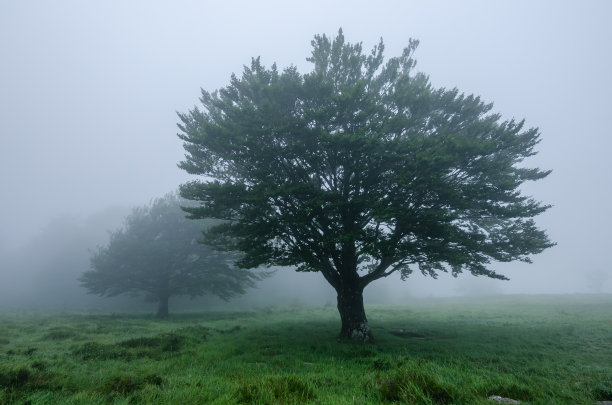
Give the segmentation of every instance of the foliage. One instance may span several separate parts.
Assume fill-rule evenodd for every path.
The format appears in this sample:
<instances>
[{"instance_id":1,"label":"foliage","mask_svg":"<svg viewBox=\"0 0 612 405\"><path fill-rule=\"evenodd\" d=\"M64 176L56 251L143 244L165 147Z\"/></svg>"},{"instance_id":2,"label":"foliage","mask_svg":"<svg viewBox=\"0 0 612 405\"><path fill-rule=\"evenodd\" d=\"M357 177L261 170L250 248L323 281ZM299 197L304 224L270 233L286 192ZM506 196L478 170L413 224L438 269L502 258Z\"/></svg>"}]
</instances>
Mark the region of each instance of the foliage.
<instances>
[{"instance_id":1,"label":"foliage","mask_svg":"<svg viewBox=\"0 0 612 405\"><path fill-rule=\"evenodd\" d=\"M407 277L415 263L423 273L433 275L450 267L455 275L465 268L475 274L503 278L484 266L491 261L529 260L528 255L536 253L551 245L543 232L536 229L531 218L548 208L521 194L518 188L527 180L540 180L550 172L518 166L523 159L532 155L540 137L537 129L523 129L523 122L504 121L477 97L460 94L457 89L433 89L425 75L413 72L416 40L400 56L383 63L383 41L366 57L359 44L345 43L341 30L332 43L326 36L316 36L310 61L314 64L313 72L301 76L293 66L279 73L275 66L268 70L255 58L240 79L233 75L229 86L211 94L203 90L201 99L203 110L196 108L181 116L180 135L188 155L180 166L188 172L211 177L216 181L192 182L181 188L184 196L204 204L187 210L197 217L208 215L234 221L213 227L212 234L239 238L235 246L246 254L239 263L246 268L263 264L298 265L300 270L321 271L333 284L345 270L365 270L364 284L397 270Z\"/></svg>"},{"instance_id":2,"label":"foliage","mask_svg":"<svg viewBox=\"0 0 612 405\"><path fill-rule=\"evenodd\" d=\"M210 225L210 221L193 221L186 219L180 205L185 202L175 195L169 194L163 198L155 200L148 206L136 208L126 219L123 227L112 234L108 246L100 248L91 257L92 270L83 274L81 281L90 293L106 296L113 296L125 293L148 293L150 299L160 302L160 311L167 310L167 301L170 296L181 295L188 295L192 297L208 293L214 294L226 300L235 295L244 293L246 288L254 286L254 281L259 277L252 272L237 268L231 264L234 257L227 253L218 252L198 242L202 229Z\"/></svg>"},{"instance_id":3,"label":"foliage","mask_svg":"<svg viewBox=\"0 0 612 405\"><path fill-rule=\"evenodd\" d=\"M416 41L411 41L401 56L384 61L382 40L369 54L363 53L361 44L346 43L341 29L335 39L315 35L311 57L313 71L301 75L294 66L279 72L274 64L269 70L256 58L240 77L232 75L229 85L215 92L202 91L201 107L180 115L180 136L187 154L180 167L190 173L205 176L205 181L195 181L181 186L181 195L201 204L188 209L193 218L212 217L227 221L209 229L207 242L244 252L238 264L246 269L262 265L297 266L298 271L319 271L338 292L342 320L351 323L348 334L363 336L361 328L367 325L360 300L363 288L373 281L397 272L405 279L416 269L435 278L441 270L456 275L466 270L473 274L505 279L488 266L493 261L530 261L530 256L553 245L532 219L549 208L519 192L523 182L544 179L550 172L522 166L523 160L533 155L540 138L537 128L525 129L523 121L501 121L500 115L491 113L492 105L453 89L434 89L425 74L414 72Z\"/></svg>"}]
</instances>

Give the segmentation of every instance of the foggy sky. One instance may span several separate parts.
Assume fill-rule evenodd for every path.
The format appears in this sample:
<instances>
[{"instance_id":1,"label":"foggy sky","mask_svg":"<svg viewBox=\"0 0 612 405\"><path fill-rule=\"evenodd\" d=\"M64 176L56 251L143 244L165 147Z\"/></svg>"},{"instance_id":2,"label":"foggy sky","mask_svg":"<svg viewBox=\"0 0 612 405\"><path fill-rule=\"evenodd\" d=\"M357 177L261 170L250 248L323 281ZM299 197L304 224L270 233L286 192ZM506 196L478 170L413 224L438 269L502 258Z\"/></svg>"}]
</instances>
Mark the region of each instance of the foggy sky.
<instances>
[{"instance_id":1,"label":"foggy sky","mask_svg":"<svg viewBox=\"0 0 612 405\"><path fill-rule=\"evenodd\" d=\"M411 37L420 40L416 70L428 73L434 86L457 87L463 92L479 95L506 119L526 119L527 126L538 126L542 133L539 154L526 163L554 171L547 179L525 186L526 193L555 206L536 220L559 245L535 257L532 265L516 263L491 266L512 278L511 282L476 280L468 274L459 280L425 280L416 273L398 294L424 289L435 295L439 286L452 284L456 292L478 289L516 293L612 292L612 269L609 258L612 220L610 215L612 144L609 127L612 88L611 29L612 1L387 1L379 5L369 1L313 1L301 3L282 1L163 1L21 1L0 1L0 255L24 245L53 219L64 214L87 216L111 206L139 206L176 188L190 177L175 166L183 158L182 144L176 136L177 111L183 112L197 104L201 89L213 90L226 85L232 72L239 74L252 57L260 55L265 66L277 62L280 68L295 64L302 73L309 71L310 40L316 34L334 35L341 26L348 42L362 42L368 50L383 36L387 57L398 55ZM0 269L0 278L8 280L11 269ZM394 280L371 289L390 288Z\"/></svg>"}]
</instances>

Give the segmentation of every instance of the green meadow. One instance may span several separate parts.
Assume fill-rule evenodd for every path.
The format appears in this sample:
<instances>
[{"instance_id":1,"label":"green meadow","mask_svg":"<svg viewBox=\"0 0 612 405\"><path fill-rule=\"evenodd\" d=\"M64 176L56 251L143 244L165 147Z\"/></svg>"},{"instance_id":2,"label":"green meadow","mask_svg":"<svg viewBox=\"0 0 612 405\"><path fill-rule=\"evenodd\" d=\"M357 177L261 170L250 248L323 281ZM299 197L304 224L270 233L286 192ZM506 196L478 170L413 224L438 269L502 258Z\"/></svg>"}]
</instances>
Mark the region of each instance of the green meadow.
<instances>
[{"instance_id":1,"label":"green meadow","mask_svg":"<svg viewBox=\"0 0 612 405\"><path fill-rule=\"evenodd\" d=\"M6 312L0 314L0 404L392 404L494 404L488 397L494 395L514 399L526 404L589 404L612 399L612 295L570 295L566 296L516 296L411 300L403 306L366 306L375 339L373 343L351 344L336 341L340 326L339 315L334 307L262 308L247 310L177 313L162 321L144 313L117 314Z\"/></svg>"}]
</instances>

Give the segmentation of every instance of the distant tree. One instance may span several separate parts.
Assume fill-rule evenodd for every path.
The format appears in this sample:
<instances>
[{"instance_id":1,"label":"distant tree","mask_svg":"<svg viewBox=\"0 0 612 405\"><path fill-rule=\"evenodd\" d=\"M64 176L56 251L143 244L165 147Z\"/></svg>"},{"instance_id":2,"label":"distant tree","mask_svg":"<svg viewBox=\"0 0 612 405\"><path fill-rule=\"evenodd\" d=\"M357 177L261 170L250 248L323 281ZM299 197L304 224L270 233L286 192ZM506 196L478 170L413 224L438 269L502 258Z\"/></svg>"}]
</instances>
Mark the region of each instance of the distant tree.
<instances>
[{"instance_id":1,"label":"distant tree","mask_svg":"<svg viewBox=\"0 0 612 405\"><path fill-rule=\"evenodd\" d=\"M202 229L212 225L211 220L193 221L185 218L185 213L181 209L181 199L172 193L145 206L137 208L127 217L123 226L112 234L108 246L99 248L91 257L92 270L84 273L80 280L89 293L105 296L114 296L125 293L148 293L148 299L159 302L157 316L162 317L168 316L168 301L171 296L186 295L193 297L205 294L214 294L226 300L238 294L242 294L260 277L253 272L235 267L232 263L233 258L229 253L216 251L198 242L202 235Z\"/></svg>"},{"instance_id":2,"label":"distant tree","mask_svg":"<svg viewBox=\"0 0 612 405\"><path fill-rule=\"evenodd\" d=\"M491 113L492 105L457 90L433 89L426 74L414 73L413 53L419 43L412 40L402 54L383 63L383 40L366 56L360 44L346 43L341 30L334 39L315 35L310 61L315 65L312 72L302 75L292 66L279 73L275 65L267 70L257 57L239 78L233 75L228 86L213 93L202 91L201 106L179 116L186 157L179 167L190 173L207 177L181 186L181 195L200 204L188 210L195 219L210 216L227 221L208 230L208 243L227 246L245 253L237 264L245 269L263 265L297 266L298 271L319 271L337 292L342 338L364 341L371 337L362 299L365 286L376 280L397 273L405 280L415 269L435 278L439 272L450 272L455 276L465 270L473 274L505 279L487 266L492 261L530 261L529 256L553 245L544 232L537 228L532 218L549 207L521 194L520 187L525 181L545 178L550 172L522 166L522 160L533 155L540 136L536 128L524 129L523 121L500 121L500 115Z\"/></svg>"}]
</instances>

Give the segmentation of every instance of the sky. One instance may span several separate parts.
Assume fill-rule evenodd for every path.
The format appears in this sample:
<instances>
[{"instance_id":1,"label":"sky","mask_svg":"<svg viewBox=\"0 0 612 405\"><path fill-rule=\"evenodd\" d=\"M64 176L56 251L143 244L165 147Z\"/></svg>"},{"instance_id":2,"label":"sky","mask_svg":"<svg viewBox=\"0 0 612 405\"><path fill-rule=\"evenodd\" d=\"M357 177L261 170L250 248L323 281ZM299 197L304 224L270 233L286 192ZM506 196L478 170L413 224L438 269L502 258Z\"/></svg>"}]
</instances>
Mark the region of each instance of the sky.
<instances>
[{"instance_id":1,"label":"sky","mask_svg":"<svg viewBox=\"0 0 612 405\"><path fill-rule=\"evenodd\" d=\"M237 73L257 55L265 65L296 66L303 73L309 71L310 42L315 34L334 35L341 26L348 42L362 42L367 50L384 38L387 56L399 55L411 37L420 40L416 70L429 74L432 84L480 96L506 119L525 119L527 126L539 127L543 138L528 165L554 170L548 178L525 186L524 192L554 207L536 219L558 245L535 257L532 265L517 263L491 266L512 278L509 282L477 280L467 274L460 280L409 280L404 291L427 291L434 296L443 284L456 291L484 290L512 293L551 293L612 292L612 274L608 249L612 239L611 198L612 144L609 121L612 104L611 1L597 1L312 1L300 3L285 1L39 1L0 1L0 240L0 251L5 253L28 243L50 222L62 215L87 216L111 207L141 205L178 187L191 178L176 166L184 154L177 135L177 112L184 112L197 104L201 89L213 90L227 85L231 73ZM394 280L375 288L390 288Z\"/></svg>"}]
</instances>

